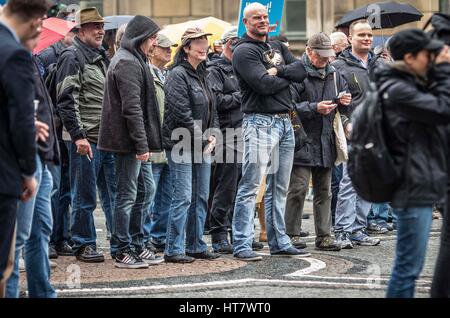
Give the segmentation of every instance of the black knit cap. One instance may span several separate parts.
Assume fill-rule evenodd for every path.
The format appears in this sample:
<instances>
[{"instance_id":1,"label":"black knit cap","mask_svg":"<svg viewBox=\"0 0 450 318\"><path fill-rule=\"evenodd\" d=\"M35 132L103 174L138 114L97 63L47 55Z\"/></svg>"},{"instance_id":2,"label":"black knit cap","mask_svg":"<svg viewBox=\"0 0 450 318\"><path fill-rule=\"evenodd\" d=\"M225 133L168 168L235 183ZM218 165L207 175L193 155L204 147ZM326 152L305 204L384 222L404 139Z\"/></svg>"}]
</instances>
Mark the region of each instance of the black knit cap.
<instances>
[{"instance_id":1,"label":"black knit cap","mask_svg":"<svg viewBox=\"0 0 450 318\"><path fill-rule=\"evenodd\" d=\"M400 31L391 38L389 42L389 49L394 60L402 60L405 55L409 53L415 53L419 52L423 50L427 50L431 52L436 52L440 50L444 47L444 42L437 40L432 39L430 36L423 31L418 29L410 29L408 30Z\"/></svg>"},{"instance_id":2,"label":"black knit cap","mask_svg":"<svg viewBox=\"0 0 450 318\"><path fill-rule=\"evenodd\" d=\"M146 40L150 37L156 34L160 29L158 25L151 19L145 16L137 15L129 22L126 29L122 39L121 46L128 49L137 48Z\"/></svg>"}]
</instances>

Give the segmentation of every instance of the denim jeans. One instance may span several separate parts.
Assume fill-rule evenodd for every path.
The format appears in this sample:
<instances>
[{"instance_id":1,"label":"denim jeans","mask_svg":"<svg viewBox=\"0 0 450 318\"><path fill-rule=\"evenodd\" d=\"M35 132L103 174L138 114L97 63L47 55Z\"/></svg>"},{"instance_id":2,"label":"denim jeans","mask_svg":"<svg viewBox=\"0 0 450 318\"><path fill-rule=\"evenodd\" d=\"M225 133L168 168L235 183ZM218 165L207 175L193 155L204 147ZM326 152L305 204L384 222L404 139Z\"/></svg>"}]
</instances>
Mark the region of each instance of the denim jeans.
<instances>
[{"instance_id":1,"label":"denim jeans","mask_svg":"<svg viewBox=\"0 0 450 318\"><path fill-rule=\"evenodd\" d=\"M165 255L169 256L182 255L186 252L191 253L201 253L207 251L207 244L203 241L204 226L207 213L208 201L210 186L211 165L210 160L206 159L201 163L181 162L175 162L171 153L167 153L168 158L174 196L173 196L168 218L166 238Z\"/></svg>"},{"instance_id":2,"label":"denim jeans","mask_svg":"<svg viewBox=\"0 0 450 318\"><path fill-rule=\"evenodd\" d=\"M111 254L133 247L136 251L142 249L144 245L144 232L143 227L145 217L148 213L150 205L154 197L155 191L155 185L152 172L152 163L143 163L137 160L135 154L117 154L116 159L116 196L114 214L114 221L112 229L111 250Z\"/></svg>"},{"instance_id":3,"label":"denim jeans","mask_svg":"<svg viewBox=\"0 0 450 318\"><path fill-rule=\"evenodd\" d=\"M368 223L375 223L382 226L387 225L389 216L389 211L390 207L388 203L384 203L382 204L373 204L372 207L371 211L368 216Z\"/></svg>"},{"instance_id":4,"label":"denim jeans","mask_svg":"<svg viewBox=\"0 0 450 318\"><path fill-rule=\"evenodd\" d=\"M398 219L397 224L397 241L395 261L390 280L387 293L387 298L413 298L415 291L415 282L418 278L423 268L432 220L432 206L427 207L414 207L403 209L394 209Z\"/></svg>"},{"instance_id":5,"label":"denim jeans","mask_svg":"<svg viewBox=\"0 0 450 318\"><path fill-rule=\"evenodd\" d=\"M332 191L331 209L332 217L332 223L334 226L335 222L335 216L338 197L340 187L340 183L342 179L343 175L343 166L341 163L339 166L335 166L332 171L331 191Z\"/></svg>"},{"instance_id":6,"label":"denim jeans","mask_svg":"<svg viewBox=\"0 0 450 318\"><path fill-rule=\"evenodd\" d=\"M35 174L38 184L38 191L36 196L25 203L21 202L19 206L17 218L16 240L14 270L11 276L7 282L6 294L8 298L19 298L19 261L22 249L24 248L24 255L26 270L28 291L31 298L56 298L56 293L50 283L50 269L48 249L52 228L51 193L53 187L51 174L46 165L42 163L41 159L37 157L37 169Z\"/></svg>"},{"instance_id":7,"label":"denim jeans","mask_svg":"<svg viewBox=\"0 0 450 318\"><path fill-rule=\"evenodd\" d=\"M152 163L152 169L156 190L155 198L154 199L150 206L149 213L147 213L144 224L144 241L146 242L150 241L158 245L163 245L166 241L167 223L172 197L172 186L170 176L170 170L168 164L158 164Z\"/></svg>"},{"instance_id":8,"label":"denim jeans","mask_svg":"<svg viewBox=\"0 0 450 318\"><path fill-rule=\"evenodd\" d=\"M342 232L342 231L351 233L367 228L367 217L371 208L371 203L368 202L359 197L354 189L347 170L347 163L343 163L343 176L340 185L335 215L335 232Z\"/></svg>"},{"instance_id":9,"label":"denim jeans","mask_svg":"<svg viewBox=\"0 0 450 318\"><path fill-rule=\"evenodd\" d=\"M94 159L90 161L87 156L82 156L77 153L77 148L75 143L69 143L70 163L70 175L72 202L71 233L74 244L73 249L76 254L82 247L87 245L96 246L96 234L93 214L97 204L97 187L99 190L103 208L107 208L104 212L108 224L112 224L112 213L115 195L114 164L115 159L113 154L97 150L96 144L91 144Z\"/></svg>"},{"instance_id":10,"label":"denim jeans","mask_svg":"<svg viewBox=\"0 0 450 318\"><path fill-rule=\"evenodd\" d=\"M66 144L62 142L60 143L61 155L61 164L58 166L52 164L48 166L53 178L53 187L51 199L53 218L53 228L50 243L56 246L64 244L70 240L69 232L70 222L70 211L71 199L70 182L69 165L68 150Z\"/></svg>"},{"instance_id":11,"label":"denim jeans","mask_svg":"<svg viewBox=\"0 0 450 318\"><path fill-rule=\"evenodd\" d=\"M235 255L244 251L251 251L254 234L254 216L257 193L261 185L264 175L267 175L267 185L265 199L265 208L266 228L269 247L272 253L282 251L292 247L290 239L286 234L284 217L285 213L287 195L293 163L295 142L294 135L290 119L283 116L264 114L245 114L243 122L243 130L244 148L242 177L238 188L232 226L233 236L233 251Z\"/></svg>"}]
</instances>

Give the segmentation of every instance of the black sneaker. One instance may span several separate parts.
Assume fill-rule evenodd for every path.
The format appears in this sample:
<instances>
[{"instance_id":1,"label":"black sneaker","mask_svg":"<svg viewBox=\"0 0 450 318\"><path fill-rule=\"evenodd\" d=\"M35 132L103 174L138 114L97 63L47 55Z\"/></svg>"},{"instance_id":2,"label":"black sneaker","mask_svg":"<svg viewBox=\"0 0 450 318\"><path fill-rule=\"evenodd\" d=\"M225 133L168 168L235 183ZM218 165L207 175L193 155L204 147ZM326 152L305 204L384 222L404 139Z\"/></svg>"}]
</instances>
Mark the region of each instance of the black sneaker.
<instances>
[{"instance_id":1,"label":"black sneaker","mask_svg":"<svg viewBox=\"0 0 450 318\"><path fill-rule=\"evenodd\" d=\"M149 265L144 261L130 249L125 249L127 250L119 251L117 252L115 260L115 267L120 268L131 269L135 269L148 268Z\"/></svg>"},{"instance_id":2,"label":"black sneaker","mask_svg":"<svg viewBox=\"0 0 450 318\"><path fill-rule=\"evenodd\" d=\"M56 246L55 250L59 256L73 256L74 254L74 253L70 245L66 242L65 242L60 245Z\"/></svg>"},{"instance_id":3,"label":"black sneaker","mask_svg":"<svg viewBox=\"0 0 450 318\"><path fill-rule=\"evenodd\" d=\"M271 251L271 256L282 257L307 257L311 256L311 254L307 252L297 249L293 247L291 247L287 249L286 250L273 253Z\"/></svg>"},{"instance_id":4,"label":"black sneaker","mask_svg":"<svg viewBox=\"0 0 450 318\"><path fill-rule=\"evenodd\" d=\"M216 259L220 257L220 254L214 253L207 251L200 253L186 253L186 255L192 257L196 259L211 260Z\"/></svg>"},{"instance_id":5,"label":"black sneaker","mask_svg":"<svg viewBox=\"0 0 450 318\"><path fill-rule=\"evenodd\" d=\"M215 243L212 244L213 250L215 253L224 254L232 254L233 252L233 248L231 244L226 240L222 240L222 241Z\"/></svg>"},{"instance_id":6,"label":"black sneaker","mask_svg":"<svg viewBox=\"0 0 450 318\"><path fill-rule=\"evenodd\" d=\"M149 241L145 243L145 248L147 248L150 252L155 253L157 252L157 250L153 243L150 241Z\"/></svg>"},{"instance_id":7,"label":"black sneaker","mask_svg":"<svg viewBox=\"0 0 450 318\"><path fill-rule=\"evenodd\" d=\"M300 236L292 236L291 239L291 243L295 248L299 249L303 249L307 247L307 246L306 242L303 241Z\"/></svg>"},{"instance_id":8,"label":"black sneaker","mask_svg":"<svg viewBox=\"0 0 450 318\"><path fill-rule=\"evenodd\" d=\"M249 262L253 262L260 261L262 260L262 256L259 255L252 251L244 250L246 251L242 251L236 254L234 254L234 258L238 260Z\"/></svg>"},{"instance_id":9,"label":"black sneaker","mask_svg":"<svg viewBox=\"0 0 450 318\"><path fill-rule=\"evenodd\" d=\"M55 249L54 245L49 245L49 259L56 259L58 258L58 254L56 250Z\"/></svg>"},{"instance_id":10,"label":"black sneaker","mask_svg":"<svg viewBox=\"0 0 450 318\"><path fill-rule=\"evenodd\" d=\"M136 253L143 261L149 265L156 265L160 264L164 262L164 260L162 257L158 256L157 256L151 251L147 248L143 248L142 250L138 251L136 251Z\"/></svg>"},{"instance_id":11,"label":"black sneaker","mask_svg":"<svg viewBox=\"0 0 450 318\"><path fill-rule=\"evenodd\" d=\"M331 237L328 236L328 237L323 238L321 242L320 243L316 243L316 248L317 250L328 251L340 251L341 249L341 245Z\"/></svg>"},{"instance_id":12,"label":"black sneaker","mask_svg":"<svg viewBox=\"0 0 450 318\"><path fill-rule=\"evenodd\" d=\"M301 229L300 234L299 236L303 238L305 237L309 237L310 236L310 232L306 231L302 231Z\"/></svg>"},{"instance_id":13,"label":"black sneaker","mask_svg":"<svg viewBox=\"0 0 450 318\"><path fill-rule=\"evenodd\" d=\"M164 259L166 263L182 263L180 264L193 263L195 260L195 258L185 255L178 255L170 256L164 255Z\"/></svg>"},{"instance_id":14,"label":"black sneaker","mask_svg":"<svg viewBox=\"0 0 450 318\"><path fill-rule=\"evenodd\" d=\"M260 242L258 242L255 240L253 240L252 245L252 250L255 251L261 250L264 249L264 244Z\"/></svg>"},{"instance_id":15,"label":"black sneaker","mask_svg":"<svg viewBox=\"0 0 450 318\"><path fill-rule=\"evenodd\" d=\"M104 256L96 251L94 247L90 246L83 246L80 250L76 255L77 260L88 263L99 263L104 262Z\"/></svg>"}]
</instances>

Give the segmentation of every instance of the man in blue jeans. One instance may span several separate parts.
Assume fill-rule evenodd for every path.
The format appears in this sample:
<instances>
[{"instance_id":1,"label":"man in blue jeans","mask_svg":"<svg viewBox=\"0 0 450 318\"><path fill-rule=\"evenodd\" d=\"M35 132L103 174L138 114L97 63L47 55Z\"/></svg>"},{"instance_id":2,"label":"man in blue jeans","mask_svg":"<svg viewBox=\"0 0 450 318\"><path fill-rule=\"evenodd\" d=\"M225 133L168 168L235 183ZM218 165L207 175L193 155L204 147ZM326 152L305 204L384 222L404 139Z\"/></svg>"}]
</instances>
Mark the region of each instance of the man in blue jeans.
<instances>
[{"instance_id":1,"label":"man in blue jeans","mask_svg":"<svg viewBox=\"0 0 450 318\"><path fill-rule=\"evenodd\" d=\"M413 29L397 33L390 41L390 51L396 63L376 70L376 81L379 86L389 80L395 82L382 95L383 125L387 146L398 172L402 172L398 179L398 186L392 197L392 205L397 216L397 243L395 261L386 297L395 298L414 298L415 284L424 266L427 245L432 221L432 206L446 195L448 143L446 137L446 127L450 122L450 49L442 42L433 40L421 30Z\"/></svg>"},{"instance_id":2,"label":"man in blue jeans","mask_svg":"<svg viewBox=\"0 0 450 318\"><path fill-rule=\"evenodd\" d=\"M284 65L299 62L289 52L287 47L279 41L268 42L269 21L266 7L258 3L251 3L244 11L244 22L247 32L237 44L233 56L232 64L242 92L243 129L244 149L242 175L237 194L232 225L233 237L233 253L235 258L246 261L258 261L263 259L251 250L254 234L254 214L256 202L256 195L261 185L264 175L268 175L265 205L267 234L270 251L272 256L308 256L308 254L293 247L289 238L286 234L284 218L287 194L293 162L295 141L289 112L294 108L289 88L291 81L281 78L285 70ZM304 67L299 64L299 73L306 75Z\"/></svg>"},{"instance_id":3,"label":"man in blue jeans","mask_svg":"<svg viewBox=\"0 0 450 318\"><path fill-rule=\"evenodd\" d=\"M114 209L114 220L112 229L111 254L115 259L115 267L133 269L146 268L150 265L155 265L164 261L161 257L157 257L144 243L144 220L148 212L155 193L155 184L153 178L151 163L148 162L152 153L162 151L161 125L159 108L156 99L153 80L147 60L148 53L154 48L159 27L149 18L138 15L131 20L126 29L121 42L121 47L112 60L107 74L106 81L99 141L99 147L104 151L116 153L116 178L117 192Z\"/></svg>"},{"instance_id":4,"label":"man in blue jeans","mask_svg":"<svg viewBox=\"0 0 450 318\"><path fill-rule=\"evenodd\" d=\"M77 12L77 22L79 29L72 46L63 51L58 61L56 77L57 87L57 109L64 125L63 138L69 151L70 179L72 209L71 228L72 241L74 242L73 251L79 261L92 263L104 261L104 256L96 250L96 234L93 214L97 205L97 187L108 224L112 224L112 211L114 203L115 190L114 169L114 155L97 149L102 107L104 83L109 61L102 46L102 41L105 33L103 19L95 8L87 8Z\"/></svg>"}]
</instances>

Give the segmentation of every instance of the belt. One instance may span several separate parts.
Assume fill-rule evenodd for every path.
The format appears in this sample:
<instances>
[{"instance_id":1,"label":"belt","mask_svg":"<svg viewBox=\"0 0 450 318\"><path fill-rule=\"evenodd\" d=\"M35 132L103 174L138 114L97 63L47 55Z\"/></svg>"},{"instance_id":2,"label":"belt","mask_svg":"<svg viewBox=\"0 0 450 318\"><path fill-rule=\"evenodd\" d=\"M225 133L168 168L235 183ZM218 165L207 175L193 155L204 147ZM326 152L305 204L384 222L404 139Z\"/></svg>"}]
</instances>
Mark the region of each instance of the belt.
<instances>
[{"instance_id":1,"label":"belt","mask_svg":"<svg viewBox=\"0 0 450 318\"><path fill-rule=\"evenodd\" d=\"M274 114L272 115L276 118L285 119L290 119L290 117L289 113L283 113L279 114Z\"/></svg>"}]
</instances>

